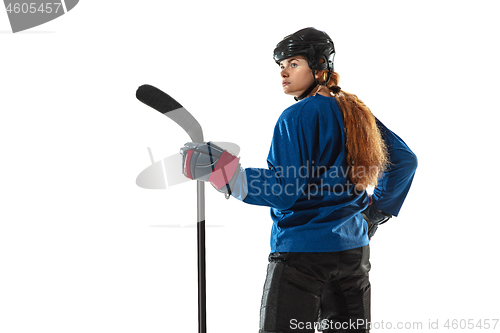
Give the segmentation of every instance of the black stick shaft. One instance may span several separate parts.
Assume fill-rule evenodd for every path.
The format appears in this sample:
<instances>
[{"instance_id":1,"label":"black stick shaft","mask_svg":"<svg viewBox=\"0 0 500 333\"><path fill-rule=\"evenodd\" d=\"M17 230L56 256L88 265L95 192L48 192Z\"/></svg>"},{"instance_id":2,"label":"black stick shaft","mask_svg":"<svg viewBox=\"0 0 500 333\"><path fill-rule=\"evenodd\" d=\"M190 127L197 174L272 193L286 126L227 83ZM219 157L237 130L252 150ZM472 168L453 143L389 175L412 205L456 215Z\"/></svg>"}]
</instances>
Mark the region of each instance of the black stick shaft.
<instances>
[{"instance_id":1,"label":"black stick shaft","mask_svg":"<svg viewBox=\"0 0 500 333\"><path fill-rule=\"evenodd\" d=\"M199 309L198 308L199 321L199 333L206 333L206 273L205 250L205 221L197 222L198 248L198 303Z\"/></svg>"},{"instance_id":2,"label":"black stick shaft","mask_svg":"<svg viewBox=\"0 0 500 333\"><path fill-rule=\"evenodd\" d=\"M197 181L197 208L198 214L197 233L198 265L198 313L199 333L206 333L207 328L206 327L206 263L205 240L205 190L203 181Z\"/></svg>"}]
</instances>

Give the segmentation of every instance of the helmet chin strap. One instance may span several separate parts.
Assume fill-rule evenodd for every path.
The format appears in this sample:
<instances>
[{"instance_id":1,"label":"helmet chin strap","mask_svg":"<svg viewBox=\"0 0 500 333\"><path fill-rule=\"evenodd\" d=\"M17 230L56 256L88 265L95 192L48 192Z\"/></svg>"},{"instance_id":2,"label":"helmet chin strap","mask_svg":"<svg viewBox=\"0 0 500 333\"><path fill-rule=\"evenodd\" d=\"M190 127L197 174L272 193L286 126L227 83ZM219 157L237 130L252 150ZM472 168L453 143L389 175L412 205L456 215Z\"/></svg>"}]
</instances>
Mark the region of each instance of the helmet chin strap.
<instances>
[{"instance_id":1,"label":"helmet chin strap","mask_svg":"<svg viewBox=\"0 0 500 333\"><path fill-rule=\"evenodd\" d=\"M297 101L299 101L303 99L309 95L318 84L318 82L315 78L315 80L308 89L306 89L299 97L295 97L293 98Z\"/></svg>"},{"instance_id":2,"label":"helmet chin strap","mask_svg":"<svg viewBox=\"0 0 500 333\"><path fill-rule=\"evenodd\" d=\"M325 83L323 84L319 83L315 76L315 70L312 70L312 74L314 79L314 81L309 88L304 91L299 97L294 97L295 101L299 101L303 99L309 95L314 89L316 87L319 85L326 85L331 77L332 71L329 71L327 79Z\"/></svg>"}]
</instances>

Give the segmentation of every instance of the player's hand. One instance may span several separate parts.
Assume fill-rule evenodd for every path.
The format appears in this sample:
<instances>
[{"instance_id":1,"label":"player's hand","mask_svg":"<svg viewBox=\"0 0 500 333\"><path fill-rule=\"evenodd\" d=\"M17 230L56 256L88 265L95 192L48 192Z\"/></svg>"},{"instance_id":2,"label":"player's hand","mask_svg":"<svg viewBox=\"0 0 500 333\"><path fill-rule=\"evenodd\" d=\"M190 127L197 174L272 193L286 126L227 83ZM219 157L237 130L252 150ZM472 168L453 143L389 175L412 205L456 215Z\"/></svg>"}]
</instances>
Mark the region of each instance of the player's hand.
<instances>
[{"instance_id":1,"label":"player's hand","mask_svg":"<svg viewBox=\"0 0 500 333\"><path fill-rule=\"evenodd\" d=\"M230 195L232 187L237 177L240 170L239 158L226 150L210 142L204 143L198 143L188 142L179 150L183 157L183 172L186 177L193 179L210 182L218 191L225 193L227 198Z\"/></svg>"},{"instance_id":2,"label":"player's hand","mask_svg":"<svg viewBox=\"0 0 500 333\"><path fill-rule=\"evenodd\" d=\"M388 221L392 216L381 211L376 208L372 203L370 197L370 203L368 207L362 212L363 218L367 221L368 225L368 236L370 240L375 233L378 228L378 226Z\"/></svg>"}]
</instances>

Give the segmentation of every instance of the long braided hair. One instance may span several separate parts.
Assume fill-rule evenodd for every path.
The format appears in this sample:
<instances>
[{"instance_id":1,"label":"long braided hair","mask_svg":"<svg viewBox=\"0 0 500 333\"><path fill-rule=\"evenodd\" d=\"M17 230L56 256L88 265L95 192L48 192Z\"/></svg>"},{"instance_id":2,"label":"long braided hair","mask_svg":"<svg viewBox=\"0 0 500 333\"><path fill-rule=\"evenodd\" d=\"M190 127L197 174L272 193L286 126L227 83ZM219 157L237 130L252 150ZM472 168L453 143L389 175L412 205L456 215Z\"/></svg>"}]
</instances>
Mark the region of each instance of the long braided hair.
<instances>
[{"instance_id":1,"label":"long braided hair","mask_svg":"<svg viewBox=\"0 0 500 333\"><path fill-rule=\"evenodd\" d=\"M330 90L331 95L336 99L339 105L343 116L344 130L346 138L347 158L350 180L355 184L357 190L362 190L369 186L376 186L379 179L390 163L388 157L387 148L378 129L375 118L368 107L355 95L344 91L338 86L339 78L339 74L334 71L326 85ZM327 78L327 73L325 70L322 80L324 82Z\"/></svg>"}]
</instances>

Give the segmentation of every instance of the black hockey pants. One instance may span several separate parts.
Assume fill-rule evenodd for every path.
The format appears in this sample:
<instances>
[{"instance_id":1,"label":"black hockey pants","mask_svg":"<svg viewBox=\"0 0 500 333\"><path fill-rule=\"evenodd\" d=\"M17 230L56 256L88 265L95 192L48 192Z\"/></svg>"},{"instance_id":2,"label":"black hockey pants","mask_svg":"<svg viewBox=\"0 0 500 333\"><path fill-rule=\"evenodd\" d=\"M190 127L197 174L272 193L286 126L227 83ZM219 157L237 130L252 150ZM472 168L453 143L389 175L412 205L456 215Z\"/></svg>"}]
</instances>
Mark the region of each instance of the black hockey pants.
<instances>
[{"instance_id":1,"label":"black hockey pants","mask_svg":"<svg viewBox=\"0 0 500 333\"><path fill-rule=\"evenodd\" d=\"M339 252L317 253L270 253L269 261L262 299L260 318L260 328L259 333L270 333L315 332L315 327L324 333L343 332L369 332L370 315L369 246Z\"/></svg>"}]
</instances>

